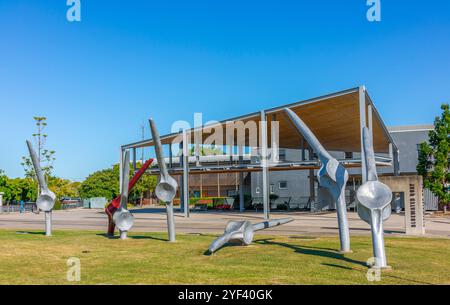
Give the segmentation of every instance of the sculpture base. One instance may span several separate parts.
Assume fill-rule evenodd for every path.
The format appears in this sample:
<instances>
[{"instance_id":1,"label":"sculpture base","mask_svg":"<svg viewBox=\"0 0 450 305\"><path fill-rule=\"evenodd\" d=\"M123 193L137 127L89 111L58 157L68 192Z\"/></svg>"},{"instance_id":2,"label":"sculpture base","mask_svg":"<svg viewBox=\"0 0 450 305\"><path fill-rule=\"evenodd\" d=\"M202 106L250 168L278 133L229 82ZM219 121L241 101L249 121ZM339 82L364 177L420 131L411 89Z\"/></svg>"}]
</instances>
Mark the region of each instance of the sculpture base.
<instances>
[{"instance_id":1,"label":"sculpture base","mask_svg":"<svg viewBox=\"0 0 450 305\"><path fill-rule=\"evenodd\" d=\"M386 266L382 267L376 266L369 264L367 264L368 267L372 269L379 269L379 270L388 272L393 270L394 269L390 266Z\"/></svg>"},{"instance_id":2,"label":"sculpture base","mask_svg":"<svg viewBox=\"0 0 450 305\"><path fill-rule=\"evenodd\" d=\"M339 251L340 254L348 254L355 253L351 250L347 251Z\"/></svg>"}]
</instances>

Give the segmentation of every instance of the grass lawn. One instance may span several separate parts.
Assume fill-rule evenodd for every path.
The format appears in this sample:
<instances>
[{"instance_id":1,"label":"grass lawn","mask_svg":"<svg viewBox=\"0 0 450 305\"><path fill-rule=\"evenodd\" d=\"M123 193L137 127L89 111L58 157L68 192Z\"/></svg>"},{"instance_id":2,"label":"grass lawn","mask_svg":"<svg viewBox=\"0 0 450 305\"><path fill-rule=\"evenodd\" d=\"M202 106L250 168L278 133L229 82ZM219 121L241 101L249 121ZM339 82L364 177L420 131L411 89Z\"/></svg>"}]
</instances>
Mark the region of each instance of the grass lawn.
<instances>
[{"instance_id":1,"label":"grass lawn","mask_svg":"<svg viewBox=\"0 0 450 305\"><path fill-rule=\"evenodd\" d=\"M66 281L66 273L68 269L66 262L69 257L78 257L81 261L81 284L374 284L366 280L367 267L365 263L372 254L370 237L352 237L352 248L354 253L342 255L337 252L339 242L337 237L315 237L299 236L281 237L255 236L255 243L248 247L234 246L225 247L214 255L210 256L204 254L214 235L200 235L178 234L176 243L165 242L166 233L142 233L130 232L128 240L108 239L98 232L55 231L53 237L47 238L40 232L22 232L11 230L0 230L0 284L72 284ZM394 237L386 239L386 249L389 263L394 270L382 273L381 284L450 284L450 239L441 239Z\"/></svg>"}]
</instances>

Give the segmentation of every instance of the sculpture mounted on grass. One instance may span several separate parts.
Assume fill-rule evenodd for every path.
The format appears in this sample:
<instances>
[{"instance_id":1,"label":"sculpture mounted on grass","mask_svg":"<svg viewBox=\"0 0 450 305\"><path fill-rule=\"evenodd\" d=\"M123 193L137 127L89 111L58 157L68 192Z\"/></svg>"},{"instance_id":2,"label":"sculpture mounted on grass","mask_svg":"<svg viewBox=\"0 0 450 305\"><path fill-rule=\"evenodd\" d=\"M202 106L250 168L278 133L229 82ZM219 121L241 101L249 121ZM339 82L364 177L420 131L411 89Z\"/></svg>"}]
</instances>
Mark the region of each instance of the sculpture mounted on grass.
<instances>
[{"instance_id":1,"label":"sculpture mounted on grass","mask_svg":"<svg viewBox=\"0 0 450 305\"><path fill-rule=\"evenodd\" d=\"M294 219L290 218L281 219L270 221L266 221L253 225L252 225L250 221L232 221L228 222L223 235L214 240L211 244L208 249L211 254L215 252L229 242L237 242L243 245L249 245L252 243L255 231L257 231L277 226L291 222Z\"/></svg>"},{"instance_id":2,"label":"sculpture mounted on grass","mask_svg":"<svg viewBox=\"0 0 450 305\"><path fill-rule=\"evenodd\" d=\"M108 216L108 226L107 235L113 238L115 229L115 224L113 220L114 215L121 205L121 200L122 196L120 194L119 196L112 200L109 205L105 208L105 212ZM128 185L128 192L131 192L134 187L139 180L152 163L153 163L154 159L148 159L139 170L133 177ZM121 170L123 169L118 169Z\"/></svg>"},{"instance_id":3,"label":"sculpture mounted on grass","mask_svg":"<svg viewBox=\"0 0 450 305\"><path fill-rule=\"evenodd\" d=\"M321 162L321 166L317 174L317 177L320 185L328 190L336 203L339 230L340 244L340 251L344 253L347 252L351 252L350 245L350 241L349 228L347 216L347 209L345 199L345 189L348 179L348 173L344 166L327 152L309 128L292 110L285 108L284 110L297 130L304 138L317 155Z\"/></svg>"},{"instance_id":4,"label":"sculpture mounted on grass","mask_svg":"<svg viewBox=\"0 0 450 305\"><path fill-rule=\"evenodd\" d=\"M120 197L120 206L118 210L113 214L113 220L115 224L118 228L120 233L120 239L127 239L127 233L132 227L134 223L134 218L130 211L127 209L129 189L130 162L130 152L126 150L123 162L122 173L122 191Z\"/></svg>"},{"instance_id":5,"label":"sculpture mounted on grass","mask_svg":"<svg viewBox=\"0 0 450 305\"><path fill-rule=\"evenodd\" d=\"M177 181L169 175L165 162L163 155L161 141L155 124L152 118L149 122L155 149L155 153L157 158L159 170L160 170L160 179L158 184L155 189L155 193L159 200L165 203L166 207L167 219L168 236L170 242L174 242L176 238L175 235L175 225L173 207L173 200L176 194L177 189L178 185Z\"/></svg>"},{"instance_id":6,"label":"sculpture mounted on grass","mask_svg":"<svg viewBox=\"0 0 450 305\"><path fill-rule=\"evenodd\" d=\"M385 251L384 240L383 221L387 220L391 214L392 191L388 186L378 181L374 151L372 140L366 127L363 127L363 148L365 157L363 161L366 165L366 172L363 173L366 182L361 185L357 192L358 204L357 208L359 217L371 225L373 250L375 261L372 267L379 268L388 268Z\"/></svg>"},{"instance_id":7,"label":"sculpture mounted on grass","mask_svg":"<svg viewBox=\"0 0 450 305\"><path fill-rule=\"evenodd\" d=\"M35 172L38 182L40 189L40 193L37 199L36 204L37 208L45 213L45 236L52 236L52 210L55 204L56 196L53 192L49 190L45 177L40 165L38 156L32 146L31 141L26 141Z\"/></svg>"}]
</instances>

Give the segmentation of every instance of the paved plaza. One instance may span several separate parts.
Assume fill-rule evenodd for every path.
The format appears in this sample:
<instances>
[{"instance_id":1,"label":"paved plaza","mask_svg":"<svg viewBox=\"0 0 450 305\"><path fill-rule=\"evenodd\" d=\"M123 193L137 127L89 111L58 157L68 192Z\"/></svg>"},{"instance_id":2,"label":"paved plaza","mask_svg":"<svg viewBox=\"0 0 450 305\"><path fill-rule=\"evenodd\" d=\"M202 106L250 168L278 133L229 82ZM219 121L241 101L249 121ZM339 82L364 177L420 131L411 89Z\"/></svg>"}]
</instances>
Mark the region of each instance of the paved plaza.
<instances>
[{"instance_id":1,"label":"paved plaza","mask_svg":"<svg viewBox=\"0 0 450 305\"><path fill-rule=\"evenodd\" d=\"M297 235L334 235L338 234L337 220L336 213L332 212L313 214L302 212L274 212L270 214L272 219L291 217L295 220L285 225L258 232L260 234ZM204 233L217 234L223 232L227 222L231 220L248 220L254 223L262 221L263 214L250 211L244 213L232 212L221 212L209 211L207 212L191 212L190 218L184 218L181 213L176 213L176 229L178 233ZM85 209L53 211L53 230L95 230L99 231L106 230L107 218L103 210ZM165 209L159 208L145 208L132 210L135 217L135 223L131 232L166 232L166 220ZM31 213L2 213L0 217L0 229L31 230L39 230L44 228L44 213L37 214ZM434 217L426 215L426 230L427 236L436 236L450 238L450 218ZM404 215L393 214L390 219L385 222L385 229L386 235L404 235ZM370 235L370 226L362 221L356 213L348 213L351 235Z\"/></svg>"}]
</instances>

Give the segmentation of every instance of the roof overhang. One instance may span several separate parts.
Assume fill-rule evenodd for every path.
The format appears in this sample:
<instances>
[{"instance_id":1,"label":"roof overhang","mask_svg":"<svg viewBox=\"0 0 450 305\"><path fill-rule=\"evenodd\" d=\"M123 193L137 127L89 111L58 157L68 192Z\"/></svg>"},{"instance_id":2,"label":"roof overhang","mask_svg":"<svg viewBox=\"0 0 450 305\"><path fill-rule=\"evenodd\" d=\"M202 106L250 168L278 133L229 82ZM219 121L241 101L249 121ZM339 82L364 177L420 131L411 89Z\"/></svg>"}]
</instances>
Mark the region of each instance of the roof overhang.
<instances>
[{"instance_id":1,"label":"roof overhang","mask_svg":"<svg viewBox=\"0 0 450 305\"><path fill-rule=\"evenodd\" d=\"M351 89L311 99L297 102L269 109L263 111L267 121L269 144L271 139L273 121L279 121L279 148L297 149L301 147L302 138L291 124L284 112L284 108L291 108L310 128L327 151L359 152L361 148L360 87ZM394 142L367 92L365 91L366 122L372 121L373 139L375 153L390 153L390 143ZM211 134L204 131L213 132L216 127L225 130L227 125L238 121L245 123L252 121L259 126L262 111L253 113L221 121L215 124L203 126L201 138L204 142ZM161 144L174 144L182 141L182 137L178 132L161 136ZM153 139L142 141L125 145L121 149L139 148L153 146ZM194 143L194 134L199 132L199 128L187 130L187 134L190 138L190 143ZM246 133L245 145L249 146L250 142ZM227 143L225 132L223 132L223 143ZM234 134L234 143L238 143L237 134ZM370 112L373 118L367 117ZM368 112L369 104L372 111ZM258 127L258 139L260 136Z\"/></svg>"}]
</instances>

